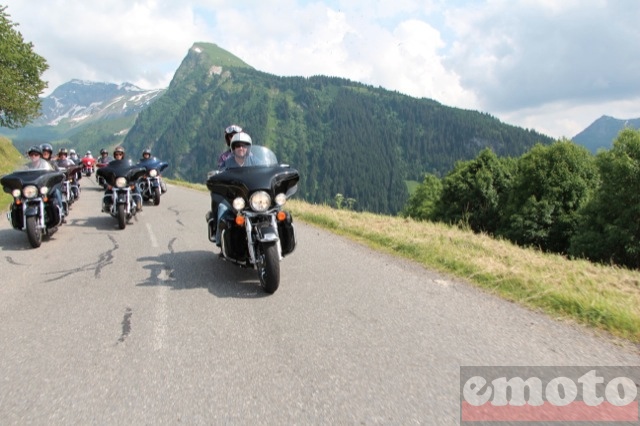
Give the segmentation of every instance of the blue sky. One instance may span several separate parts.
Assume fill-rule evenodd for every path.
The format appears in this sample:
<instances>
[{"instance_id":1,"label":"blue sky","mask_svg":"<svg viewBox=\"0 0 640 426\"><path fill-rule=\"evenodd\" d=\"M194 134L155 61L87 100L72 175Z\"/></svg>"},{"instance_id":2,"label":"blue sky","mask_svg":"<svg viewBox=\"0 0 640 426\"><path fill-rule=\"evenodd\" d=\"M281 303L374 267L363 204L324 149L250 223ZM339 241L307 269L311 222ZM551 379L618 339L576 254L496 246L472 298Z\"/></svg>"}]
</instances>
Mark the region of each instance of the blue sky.
<instances>
[{"instance_id":1,"label":"blue sky","mask_svg":"<svg viewBox=\"0 0 640 426\"><path fill-rule=\"evenodd\" d=\"M26 41L33 43L35 51L46 58L51 68L43 76L49 83L48 92L73 78L118 83L129 82L146 89L166 87L191 45L199 41L215 43L262 71L278 75L321 75L339 76L415 96L430 98L450 106L487 112L510 124L535 129L556 138L573 136L604 114L623 119L640 117L640 13L636 0L490 0L460 1L426 0L361 1L347 0L320 1L272 0L265 2L242 0L111 0L103 3L78 0L4 0L8 13Z\"/></svg>"}]
</instances>

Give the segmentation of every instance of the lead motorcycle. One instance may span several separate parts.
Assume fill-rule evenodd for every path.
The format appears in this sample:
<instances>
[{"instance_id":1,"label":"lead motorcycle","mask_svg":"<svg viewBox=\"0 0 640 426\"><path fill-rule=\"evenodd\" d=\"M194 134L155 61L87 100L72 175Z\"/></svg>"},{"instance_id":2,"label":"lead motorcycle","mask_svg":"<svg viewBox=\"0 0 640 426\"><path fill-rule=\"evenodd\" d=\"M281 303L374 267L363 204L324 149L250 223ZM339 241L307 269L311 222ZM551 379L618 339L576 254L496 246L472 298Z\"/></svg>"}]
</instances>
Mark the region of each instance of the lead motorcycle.
<instances>
[{"instance_id":1,"label":"lead motorcycle","mask_svg":"<svg viewBox=\"0 0 640 426\"><path fill-rule=\"evenodd\" d=\"M224 199L219 210L221 218L218 222L216 213L207 215L209 240L220 246L222 258L243 267L250 267L257 270L262 289L271 294L278 290L280 279L280 260L293 252L296 246L296 238L291 214L283 209L286 202L297 190L299 175L297 170L287 165L279 164L274 153L266 147L253 145L250 150L253 160L251 166L232 168L215 173L208 177L206 184L210 192Z\"/></svg>"},{"instance_id":2,"label":"lead motorcycle","mask_svg":"<svg viewBox=\"0 0 640 426\"><path fill-rule=\"evenodd\" d=\"M53 192L56 186L64 180L64 173L55 170L49 162L43 162L43 169L28 169L26 166L2 177L0 183L6 193L11 193L14 198L7 216L14 229L26 232L29 243L34 248L40 247L44 236L51 236L58 228L62 222L63 216L63 207L56 202Z\"/></svg>"},{"instance_id":3,"label":"lead motorcycle","mask_svg":"<svg viewBox=\"0 0 640 426\"><path fill-rule=\"evenodd\" d=\"M131 160L124 159L111 161L105 166L97 170L96 176L103 179L106 191L102 203L102 211L109 214L118 220L119 229L125 229L127 223L142 207L142 197L138 192L136 186L137 181L146 171L145 167L133 163Z\"/></svg>"},{"instance_id":4,"label":"lead motorcycle","mask_svg":"<svg viewBox=\"0 0 640 426\"><path fill-rule=\"evenodd\" d=\"M145 175L139 180L138 185L140 193L145 201L152 200L154 205L160 205L160 197L162 193L166 192L166 186L161 177L162 171L168 167L168 163L161 161L155 157L151 157L149 158L140 160L139 165L144 166L146 170Z\"/></svg>"}]
</instances>

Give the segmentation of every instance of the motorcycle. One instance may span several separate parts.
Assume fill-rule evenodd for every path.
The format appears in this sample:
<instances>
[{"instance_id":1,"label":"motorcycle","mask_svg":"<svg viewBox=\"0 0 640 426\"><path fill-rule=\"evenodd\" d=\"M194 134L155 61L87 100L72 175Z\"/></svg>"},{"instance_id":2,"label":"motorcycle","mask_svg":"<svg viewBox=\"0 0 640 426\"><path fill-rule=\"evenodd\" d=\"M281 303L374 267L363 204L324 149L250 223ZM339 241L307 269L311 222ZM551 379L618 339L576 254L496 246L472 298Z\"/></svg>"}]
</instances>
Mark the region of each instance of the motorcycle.
<instances>
[{"instance_id":1,"label":"motorcycle","mask_svg":"<svg viewBox=\"0 0 640 426\"><path fill-rule=\"evenodd\" d=\"M97 163L95 164L96 168L96 181L98 185L102 187L106 190L107 189L107 185L103 177L98 174L98 171L102 168L106 167L109 163Z\"/></svg>"},{"instance_id":2,"label":"motorcycle","mask_svg":"<svg viewBox=\"0 0 640 426\"><path fill-rule=\"evenodd\" d=\"M54 169L48 162L45 169L20 169L4 176L0 179L0 183L6 193L11 193L14 198L7 216L14 229L26 232L29 243L34 248L40 247L43 239L43 235L50 236L57 231L63 220L63 207L55 202L54 188L64 180L64 174Z\"/></svg>"},{"instance_id":3,"label":"motorcycle","mask_svg":"<svg viewBox=\"0 0 640 426\"><path fill-rule=\"evenodd\" d=\"M80 164L67 167L59 167L59 170L64 173L65 178L62 183L61 190L66 213L67 213L73 203L79 198L80 192L80 187L77 179L82 168Z\"/></svg>"},{"instance_id":4,"label":"motorcycle","mask_svg":"<svg viewBox=\"0 0 640 426\"><path fill-rule=\"evenodd\" d=\"M92 157L83 157L81 160L82 168L82 172L86 177L90 177L95 170L96 159Z\"/></svg>"},{"instance_id":5,"label":"motorcycle","mask_svg":"<svg viewBox=\"0 0 640 426\"><path fill-rule=\"evenodd\" d=\"M218 207L218 211L207 215L208 231L209 240L220 246L220 257L242 267L251 267L257 270L261 286L268 293L272 294L278 289L280 281L280 260L293 252L296 246L295 231L291 214L283 209L286 201L296 193L299 179L299 172L288 165L279 164L274 153L266 147L254 145L251 149L252 165L215 172L208 177L206 184L210 192L223 200Z\"/></svg>"},{"instance_id":6,"label":"motorcycle","mask_svg":"<svg viewBox=\"0 0 640 426\"><path fill-rule=\"evenodd\" d=\"M106 192L103 198L102 205L102 211L109 214L118 220L119 229L125 229L127 223L142 207L142 197L136 190L136 181L147 171L144 167L133 163L131 160L116 160L101 168L95 173L98 178L103 178L106 186Z\"/></svg>"},{"instance_id":7,"label":"motorcycle","mask_svg":"<svg viewBox=\"0 0 640 426\"><path fill-rule=\"evenodd\" d=\"M146 170L145 174L138 182L139 189L144 201L152 200L154 205L160 205L160 197L162 193L166 192L166 185L161 178L161 172L168 167L168 163L161 161L155 157L150 157L152 158L142 159L139 163L139 165L144 166Z\"/></svg>"}]
</instances>

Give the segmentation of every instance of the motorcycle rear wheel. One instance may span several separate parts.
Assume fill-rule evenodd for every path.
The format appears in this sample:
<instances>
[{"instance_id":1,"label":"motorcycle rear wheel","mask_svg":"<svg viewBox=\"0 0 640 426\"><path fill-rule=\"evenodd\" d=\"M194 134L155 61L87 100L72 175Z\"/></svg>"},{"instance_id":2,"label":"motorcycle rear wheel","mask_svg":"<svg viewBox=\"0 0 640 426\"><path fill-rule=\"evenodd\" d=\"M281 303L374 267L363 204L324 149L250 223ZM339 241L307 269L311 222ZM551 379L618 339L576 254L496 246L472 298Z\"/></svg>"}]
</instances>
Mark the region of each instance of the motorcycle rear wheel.
<instances>
[{"instance_id":1,"label":"motorcycle rear wheel","mask_svg":"<svg viewBox=\"0 0 640 426\"><path fill-rule=\"evenodd\" d=\"M258 270L261 285L265 292L271 294L275 293L279 286L280 274L280 266L276 244L277 243L266 243L259 246L261 261L261 265Z\"/></svg>"},{"instance_id":2,"label":"motorcycle rear wheel","mask_svg":"<svg viewBox=\"0 0 640 426\"><path fill-rule=\"evenodd\" d=\"M40 247L42 240L42 234L41 230L37 225L37 219L34 215L26 218L26 229L27 235L30 245L34 248Z\"/></svg>"}]
</instances>

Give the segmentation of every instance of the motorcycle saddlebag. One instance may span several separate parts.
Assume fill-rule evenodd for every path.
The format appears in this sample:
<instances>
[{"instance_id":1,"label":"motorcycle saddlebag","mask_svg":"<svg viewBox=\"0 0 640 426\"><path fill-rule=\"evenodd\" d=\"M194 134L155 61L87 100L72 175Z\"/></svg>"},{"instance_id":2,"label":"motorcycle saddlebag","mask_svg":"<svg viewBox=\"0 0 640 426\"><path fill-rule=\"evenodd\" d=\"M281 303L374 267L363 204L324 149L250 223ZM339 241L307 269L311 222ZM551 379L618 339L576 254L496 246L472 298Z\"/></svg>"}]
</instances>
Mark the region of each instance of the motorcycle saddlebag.
<instances>
[{"instance_id":1,"label":"motorcycle saddlebag","mask_svg":"<svg viewBox=\"0 0 640 426\"><path fill-rule=\"evenodd\" d=\"M220 221L223 249L226 257L242 262L246 261L248 258L246 233L245 228L237 226L227 221Z\"/></svg>"},{"instance_id":2,"label":"motorcycle saddlebag","mask_svg":"<svg viewBox=\"0 0 640 426\"><path fill-rule=\"evenodd\" d=\"M295 248L296 244L295 231L291 214L286 211L286 220L278 222L278 230L282 253L282 257L293 252Z\"/></svg>"},{"instance_id":3,"label":"motorcycle saddlebag","mask_svg":"<svg viewBox=\"0 0 640 426\"><path fill-rule=\"evenodd\" d=\"M9 213L11 222L13 228L18 230L22 230L24 226L24 217L23 212L22 205L17 205L13 202Z\"/></svg>"}]
</instances>

